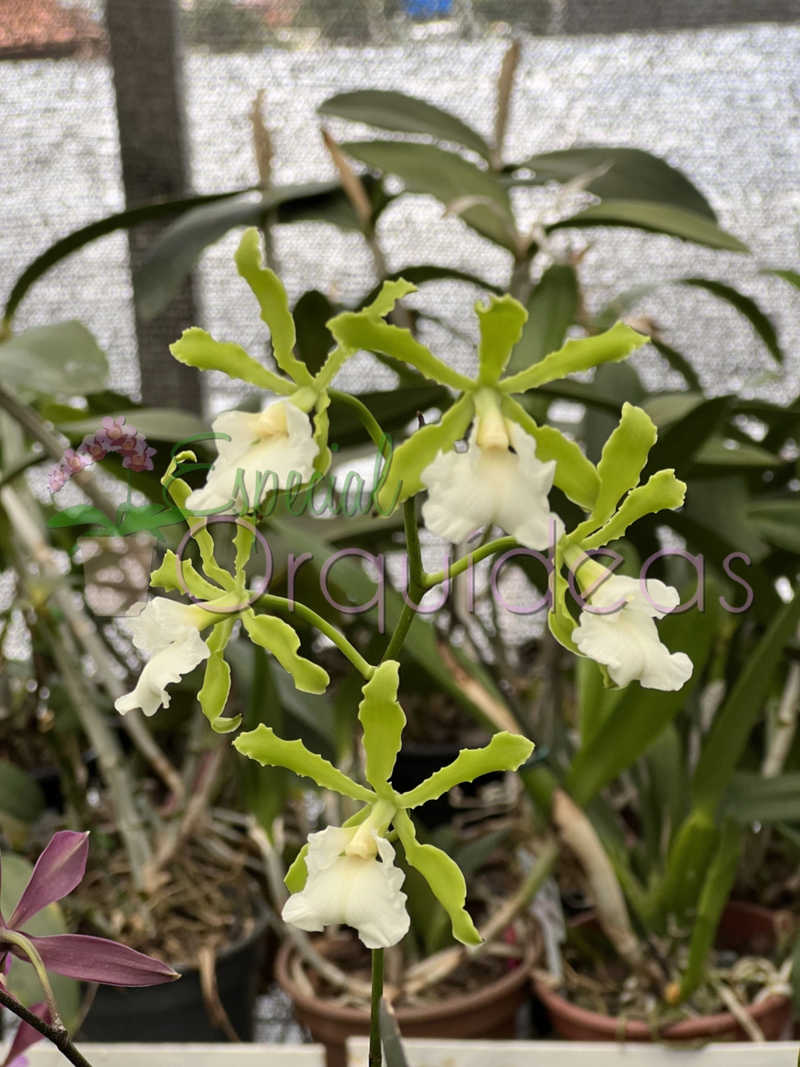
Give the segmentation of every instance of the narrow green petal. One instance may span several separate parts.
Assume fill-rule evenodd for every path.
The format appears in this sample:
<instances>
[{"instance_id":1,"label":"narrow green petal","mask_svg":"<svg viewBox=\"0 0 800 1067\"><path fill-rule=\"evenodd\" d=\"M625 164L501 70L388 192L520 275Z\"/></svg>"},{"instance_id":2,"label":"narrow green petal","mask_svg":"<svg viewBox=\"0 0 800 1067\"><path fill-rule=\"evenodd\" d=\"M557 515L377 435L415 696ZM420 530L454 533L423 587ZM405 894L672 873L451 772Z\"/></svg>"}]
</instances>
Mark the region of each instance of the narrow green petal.
<instances>
[{"instance_id":1,"label":"narrow green petal","mask_svg":"<svg viewBox=\"0 0 800 1067\"><path fill-rule=\"evenodd\" d=\"M189 593L196 598L207 602L218 598L223 594L223 590L207 581L195 570L191 560L185 559L180 561L181 572L183 579L183 586L179 580L178 563L178 558L172 550L167 550L161 564L150 576L150 585L154 588L160 588L168 592L177 590L183 593L188 589Z\"/></svg>"},{"instance_id":2,"label":"narrow green petal","mask_svg":"<svg viewBox=\"0 0 800 1067\"><path fill-rule=\"evenodd\" d=\"M418 430L392 454L385 479L378 494L377 503L385 511L394 502L399 503L421 491L424 487L421 480L422 473L433 461L440 451L449 452L457 441L463 438L474 416L474 404L471 395L463 395L444 414L438 423L425 426Z\"/></svg>"},{"instance_id":3,"label":"narrow green petal","mask_svg":"<svg viewBox=\"0 0 800 1067\"><path fill-rule=\"evenodd\" d=\"M509 295L499 297L491 296L488 307L479 303L474 307L479 320L480 332L480 342L478 351L479 363L479 379L482 385L495 386L508 363L513 347L519 342L528 313L522 304Z\"/></svg>"},{"instance_id":4,"label":"narrow green petal","mask_svg":"<svg viewBox=\"0 0 800 1067\"><path fill-rule=\"evenodd\" d=\"M520 393L578 372L588 370L604 363L620 361L647 342L649 338L638 333L624 323L617 323L612 329L601 334L583 339L567 341L563 348L517 374L501 381L497 387L507 393Z\"/></svg>"},{"instance_id":5,"label":"narrow green petal","mask_svg":"<svg viewBox=\"0 0 800 1067\"><path fill-rule=\"evenodd\" d=\"M507 396L503 398L501 410L506 417L520 425L537 443L537 458L544 462L556 460L555 485L563 491L567 497L586 510L591 510L595 503L599 489L600 482L597 470L575 441L571 441L555 427L538 425L519 403Z\"/></svg>"},{"instance_id":6,"label":"narrow green petal","mask_svg":"<svg viewBox=\"0 0 800 1067\"><path fill-rule=\"evenodd\" d=\"M328 674L322 667L298 655L297 651L300 646L300 640L294 629L285 621L269 615L257 615L250 609L242 615L244 626L253 641L274 655L283 668L292 675L296 686L300 691L316 694L324 693L330 681Z\"/></svg>"},{"instance_id":7,"label":"narrow green petal","mask_svg":"<svg viewBox=\"0 0 800 1067\"><path fill-rule=\"evenodd\" d=\"M568 609L566 599L568 591L568 583L563 574L564 561L562 548L557 546L554 570L550 580L552 603L551 609L548 615L548 625L551 632L563 647L577 655L581 655L575 643L572 639L572 633L577 624Z\"/></svg>"},{"instance_id":8,"label":"narrow green petal","mask_svg":"<svg viewBox=\"0 0 800 1067\"><path fill-rule=\"evenodd\" d=\"M414 824L404 809L399 809L395 816L393 822L405 851L407 861L425 878L434 894L450 916L454 937L463 944L476 945L481 943L482 939L470 916L464 907L466 900L466 884L463 874L453 859L441 850L429 844L420 845L416 838Z\"/></svg>"},{"instance_id":9,"label":"narrow green petal","mask_svg":"<svg viewBox=\"0 0 800 1067\"><path fill-rule=\"evenodd\" d=\"M206 643L211 650L211 655L207 662L203 686L198 695L198 699L204 714L209 721L214 731L218 733L228 733L238 728L242 720L241 714L227 719L222 717L230 691L231 675L230 668L223 656L224 650L230 638L234 620L227 619L214 627Z\"/></svg>"},{"instance_id":10,"label":"narrow green petal","mask_svg":"<svg viewBox=\"0 0 800 1067\"><path fill-rule=\"evenodd\" d=\"M249 228L243 235L235 256L238 271L251 288L261 308L261 319L269 327L274 358L281 369L300 385L312 385L313 379L306 365L294 356L296 337L294 321L289 309L287 296L282 283L275 273L263 266L261 236L257 228Z\"/></svg>"},{"instance_id":11,"label":"narrow green petal","mask_svg":"<svg viewBox=\"0 0 800 1067\"><path fill-rule=\"evenodd\" d=\"M204 370L218 370L233 379L238 379L266 390L285 395L291 394L295 388L294 383L280 377L261 365L240 346L234 343L216 341L204 330L193 327L184 331L180 339L170 346L170 351L176 360L186 365Z\"/></svg>"},{"instance_id":12,"label":"narrow green petal","mask_svg":"<svg viewBox=\"0 0 800 1067\"><path fill-rule=\"evenodd\" d=\"M642 410L626 402L623 406L620 422L607 440L597 469L601 485L592 518L598 525L608 521L621 498L630 490L638 485L641 472L646 465L649 452L657 438L657 430L649 416Z\"/></svg>"},{"instance_id":13,"label":"narrow green petal","mask_svg":"<svg viewBox=\"0 0 800 1067\"><path fill-rule=\"evenodd\" d=\"M413 366L429 379L462 392L475 387L472 380L459 373L437 358L429 349L414 338L409 330L388 324L381 319L363 311L342 313L327 324L339 345L354 351L362 350L380 353Z\"/></svg>"},{"instance_id":14,"label":"narrow green petal","mask_svg":"<svg viewBox=\"0 0 800 1067\"><path fill-rule=\"evenodd\" d=\"M371 803L377 799L374 793L353 781L321 756L308 750L300 740L286 741L276 736L273 730L262 723L254 730L239 734L233 741L234 748L265 766L284 767L303 777L310 778L320 786L356 800Z\"/></svg>"},{"instance_id":15,"label":"narrow green petal","mask_svg":"<svg viewBox=\"0 0 800 1067\"><path fill-rule=\"evenodd\" d=\"M314 461L314 469L324 475L330 467L332 460L331 450L328 446L328 441L330 422L327 410L330 404L330 398L327 393L322 393L318 399L315 410L313 439L318 447L318 453Z\"/></svg>"},{"instance_id":16,"label":"narrow green petal","mask_svg":"<svg viewBox=\"0 0 800 1067\"><path fill-rule=\"evenodd\" d=\"M477 777L491 772L515 770L529 758L534 748L533 743L525 737L503 731L494 735L486 747L478 749L463 749L452 763L436 772L412 790L397 797L397 802L404 808L413 808L439 797L456 785L472 781Z\"/></svg>"},{"instance_id":17,"label":"narrow green petal","mask_svg":"<svg viewBox=\"0 0 800 1067\"><path fill-rule=\"evenodd\" d=\"M599 548L623 536L628 527L644 516L666 509L673 510L683 504L687 487L685 483L676 478L673 470L662 470L651 476L647 483L632 490L624 500L615 515L596 533L583 542L583 548L588 549Z\"/></svg>"},{"instance_id":18,"label":"narrow green petal","mask_svg":"<svg viewBox=\"0 0 800 1067\"><path fill-rule=\"evenodd\" d=\"M299 893L304 889L307 881L308 875L306 860L309 849L309 845L307 841L302 847L298 855L289 868L284 879L284 883L291 894Z\"/></svg>"},{"instance_id":19,"label":"narrow green petal","mask_svg":"<svg viewBox=\"0 0 800 1067\"><path fill-rule=\"evenodd\" d=\"M410 294L417 291L417 286L401 278L396 280L384 282L378 295L374 301L362 310L370 315L384 318L394 310L397 301Z\"/></svg>"},{"instance_id":20,"label":"narrow green petal","mask_svg":"<svg viewBox=\"0 0 800 1067\"><path fill-rule=\"evenodd\" d=\"M363 699L359 706L358 717L362 724L364 733L363 742L366 753L366 778L379 796L390 799L394 796L389 783L397 755L401 747L401 736L407 719L397 700L399 681L399 664L391 659L379 664L373 676L363 688Z\"/></svg>"}]
</instances>

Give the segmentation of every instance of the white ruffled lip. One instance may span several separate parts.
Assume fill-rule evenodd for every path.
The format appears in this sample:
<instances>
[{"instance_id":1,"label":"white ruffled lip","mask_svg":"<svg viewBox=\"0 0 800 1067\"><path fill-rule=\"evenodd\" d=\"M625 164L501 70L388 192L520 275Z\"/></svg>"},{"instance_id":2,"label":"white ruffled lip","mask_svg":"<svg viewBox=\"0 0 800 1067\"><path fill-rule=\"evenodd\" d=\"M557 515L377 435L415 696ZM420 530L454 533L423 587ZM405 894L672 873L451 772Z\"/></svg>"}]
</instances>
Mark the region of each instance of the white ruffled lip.
<instances>
[{"instance_id":1,"label":"white ruffled lip","mask_svg":"<svg viewBox=\"0 0 800 1067\"><path fill-rule=\"evenodd\" d=\"M638 579L613 575L605 581L591 598L591 603L581 612L579 625L572 633L573 640L582 654L606 666L613 681L621 687L637 679L643 687L664 691L678 691L691 677L693 665L689 656L682 652L672 653L659 639L655 618L661 618L679 604L679 595L676 589L656 580L648 580L644 590Z\"/></svg>"},{"instance_id":2,"label":"white ruffled lip","mask_svg":"<svg viewBox=\"0 0 800 1067\"><path fill-rule=\"evenodd\" d=\"M186 506L196 513L213 513L231 503L236 491L237 473L240 469L250 505L254 507L258 494L263 499L267 493L286 488L292 473L300 477L298 484L305 484L311 477L319 449L313 438L313 429L310 417L288 401L278 401L264 409L260 415L239 411L225 411L217 417L212 426L215 432L228 435L231 440L217 439L218 458L208 474L205 486L191 493ZM237 500L230 507L235 510Z\"/></svg>"},{"instance_id":3,"label":"white ruffled lip","mask_svg":"<svg viewBox=\"0 0 800 1067\"><path fill-rule=\"evenodd\" d=\"M152 657L145 665L133 691L115 700L115 709L122 714L140 707L146 716L152 716L161 707L168 707L171 699L166 687L177 682L211 655L210 651L200 634L197 624L199 608L156 596L145 608L139 617L129 621L133 642L138 649L153 652Z\"/></svg>"},{"instance_id":4,"label":"white ruffled lip","mask_svg":"<svg viewBox=\"0 0 800 1067\"><path fill-rule=\"evenodd\" d=\"M410 922L406 906L406 896L400 890L406 875L394 866L395 853L391 843L373 831L378 856L371 858L344 855L345 849L355 835L357 828L329 827L325 830L310 835L306 863L308 878L304 889L290 897L282 912L283 919L306 931L319 932L329 925L344 924L355 928L361 941L369 949L386 948L398 943L409 929Z\"/></svg>"},{"instance_id":5,"label":"white ruffled lip","mask_svg":"<svg viewBox=\"0 0 800 1067\"><path fill-rule=\"evenodd\" d=\"M459 544L478 528L491 524L497 524L521 544L533 550L542 551L555 544L564 532L562 520L550 510L548 496L553 484L556 465L554 460L543 464L536 456L536 442L516 423L508 424L508 434L512 449L482 447L477 443L480 429L478 422L471 431L466 453L441 452L422 473L421 479L429 494L422 511L427 528L436 535Z\"/></svg>"}]
</instances>

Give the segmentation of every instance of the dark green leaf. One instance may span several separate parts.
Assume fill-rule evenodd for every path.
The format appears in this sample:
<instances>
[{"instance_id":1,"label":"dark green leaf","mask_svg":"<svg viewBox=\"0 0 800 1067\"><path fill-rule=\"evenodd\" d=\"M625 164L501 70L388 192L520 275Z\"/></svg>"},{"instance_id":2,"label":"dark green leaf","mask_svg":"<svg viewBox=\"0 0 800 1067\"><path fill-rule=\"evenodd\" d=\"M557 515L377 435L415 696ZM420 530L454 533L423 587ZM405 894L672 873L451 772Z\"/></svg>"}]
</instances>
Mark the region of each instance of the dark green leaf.
<instances>
[{"instance_id":1,"label":"dark green leaf","mask_svg":"<svg viewBox=\"0 0 800 1067\"><path fill-rule=\"evenodd\" d=\"M400 1031L396 1016L389 1001L385 997L380 1000L379 1015L379 1026L386 1067L409 1067L402 1044Z\"/></svg>"},{"instance_id":2,"label":"dark green leaf","mask_svg":"<svg viewBox=\"0 0 800 1067\"><path fill-rule=\"evenodd\" d=\"M147 438L151 440L173 443L178 443L200 434L210 434L210 426L201 417L190 412L172 409L148 408L127 408L109 413L114 418L125 417L126 421ZM59 424L57 428L74 443L87 434L94 433L101 427L101 420L97 418L82 418Z\"/></svg>"},{"instance_id":3,"label":"dark green leaf","mask_svg":"<svg viewBox=\"0 0 800 1067\"><path fill-rule=\"evenodd\" d=\"M784 361L784 354L780 346L776 329L770 318L765 314L754 300L730 286L715 280L697 277L680 279L680 284L705 290L715 296L726 301L749 321L776 361L781 365Z\"/></svg>"},{"instance_id":4,"label":"dark green leaf","mask_svg":"<svg viewBox=\"0 0 800 1067\"><path fill-rule=\"evenodd\" d=\"M599 226L624 226L672 236L716 249L739 252L749 252L748 247L736 237L720 228L706 217L672 206L637 200L606 200L548 227L549 231L567 228L583 228Z\"/></svg>"},{"instance_id":5,"label":"dark green leaf","mask_svg":"<svg viewBox=\"0 0 800 1067\"><path fill-rule=\"evenodd\" d=\"M691 364L682 354L663 341L652 338L650 342L653 346L666 360L672 369L681 374L690 390L702 391L702 385L698 376Z\"/></svg>"},{"instance_id":6,"label":"dark green leaf","mask_svg":"<svg viewBox=\"0 0 800 1067\"><path fill-rule=\"evenodd\" d=\"M408 192L432 195L448 209L455 210L466 223L484 236L515 252L517 242L508 192L494 175L459 156L431 144L394 141L345 142L341 147L355 158L368 166L397 176L404 182Z\"/></svg>"},{"instance_id":7,"label":"dark green leaf","mask_svg":"<svg viewBox=\"0 0 800 1067\"><path fill-rule=\"evenodd\" d=\"M19 767L3 759L0 759L0 812L10 816L19 822L29 825L34 823L45 807L45 800L41 787L33 778Z\"/></svg>"},{"instance_id":8,"label":"dark green leaf","mask_svg":"<svg viewBox=\"0 0 800 1067\"><path fill-rule=\"evenodd\" d=\"M406 429L418 413L434 408L445 411L452 405L453 396L445 387L432 384L425 384L393 390L358 394L358 398L371 412L384 432L390 435L396 445L405 434ZM361 444L367 439L367 434L353 408L334 402L328 410L330 421L329 439L343 448Z\"/></svg>"},{"instance_id":9,"label":"dark green leaf","mask_svg":"<svg viewBox=\"0 0 800 1067\"><path fill-rule=\"evenodd\" d=\"M746 827L754 823L771 824L782 822L800 823L800 772L784 772L777 777L765 778L754 772L740 772L736 774L723 799L722 811Z\"/></svg>"},{"instance_id":10,"label":"dark green leaf","mask_svg":"<svg viewBox=\"0 0 800 1067\"><path fill-rule=\"evenodd\" d=\"M261 226L268 214L291 200L302 213L302 205L313 205L315 199L341 193L338 181L277 187L254 199L248 194L197 207L185 213L161 235L150 249L144 262L134 276L134 294L137 308L142 318L149 319L163 310L189 275L201 253L236 226Z\"/></svg>"},{"instance_id":11,"label":"dark green leaf","mask_svg":"<svg viewBox=\"0 0 800 1067\"><path fill-rule=\"evenodd\" d=\"M316 289L312 289L305 292L296 303L293 312L296 331L296 350L298 358L303 361L312 375L316 375L323 365L335 342L326 325L327 321L335 315L335 309L325 294Z\"/></svg>"},{"instance_id":12,"label":"dark green leaf","mask_svg":"<svg viewBox=\"0 0 800 1067\"><path fill-rule=\"evenodd\" d=\"M10 321L23 298L32 285L50 268L74 252L95 240L121 229L128 229L142 223L173 217L204 204L239 195L248 190L236 190L231 192L177 198L170 200L159 200L117 213L82 227L56 242L34 259L16 281L9 296L4 309L4 319Z\"/></svg>"},{"instance_id":13,"label":"dark green leaf","mask_svg":"<svg viewBox=\"0 0 800 1067\"><path fill-rule=\"evenodd\" d=\"M660 430L658 439L650 454L645 476L648 476L664 468L674 469L679 477L683 476L693 460L696 453L712 435L729 408L731 402L725 397L716 397L693 405L686 415L670 424L664 431Z\"/></svg>"},{"instance_id":14,"label":"dark green leaf","mask_svg":"<svg viewBox=\"0 0 800 1067\"><path fill-rule=\"evenodd\" d=\"M507 374L514 374L541 360L547 355L563 347L569 327L574 323L579 301L579 285L577 275L573 267L565 264L553 264L544 273L532 292L527 304L528 316L520 341L514 348L507 370Z\"/></svg>"},{"instance_id":15,"label":"dark green leaf","mask_svg":"<svg viewBox=\"0 0 800 1067\"><path fill-rule=\"evenodd\" d=\"M589 146L535 155L518 166L535 171L536 182L554 181L566 184L598 170L603 170L584 187L603 200L637 200L671 205L703 216L715 223L716 215L705 197L682 172L658 157L636 148L602 146Z\"/></svg>"},{"instance_id":16,"label":"dark green leaf","mask_svg":"<svg viewBox=\"0 0 800 1067\"><path fill-rule=\"evenodd\" d=\"M474 151L488 160L492 152L484 140L476 131L453 115L421 99L395 91L377 90L359 90L336 95L327 100L317 109L320 114L331 115L383 129L397 132L428 135L437 140L459 144Z\"/></svg>"},{"instance_id":17,"label":"dark green leaf","mask_svg":"<svg viewBox=\"0 0 800 1067\"><path fill-rule=\"evenodd\" d=\"M746 518L755 527L759 534L775 545L795 553L800 553L800 500L773 500L749 504L742 510Z\"/></svg>"},{"instance_id":18,"label":"dark green leaf","mask_svg":"<svg viewBox=\"0 0 800 1067\"><path fill-rule=\"evenodd\" d=\"M780 278L796 288L800 290L800 273L789 270L775 269L766 271L763 273L771 274Z\"/></svg>"},{"instance_id":19,"label":"dark green leaf","mask_svg":"<svg viewBox=\"0 0 800 1067\"><path fill-rule=\"evenodd\" d=\"M108 373L108 365L106 356L89 330L75 319L53 325L29 327L0 346L0 381L44 393L61 393L71 395L84 395L104 387Z\"/></svg>"},{"instance_id":20,"label":"dark green leaf","mask_svg":"<svg viewBox=\"0 0 800 1067\"><path fill-rule=\"evenodd\" d=\"M703 749L694 775L693 792L695 805L710 814L714 813L730 784L750 734L761 712L786 644L795 636L800 615L800 596L796 590L792 600L778 611L768 629L745 663L732 691L717 714Z\"/></svg>"}]
</instances>

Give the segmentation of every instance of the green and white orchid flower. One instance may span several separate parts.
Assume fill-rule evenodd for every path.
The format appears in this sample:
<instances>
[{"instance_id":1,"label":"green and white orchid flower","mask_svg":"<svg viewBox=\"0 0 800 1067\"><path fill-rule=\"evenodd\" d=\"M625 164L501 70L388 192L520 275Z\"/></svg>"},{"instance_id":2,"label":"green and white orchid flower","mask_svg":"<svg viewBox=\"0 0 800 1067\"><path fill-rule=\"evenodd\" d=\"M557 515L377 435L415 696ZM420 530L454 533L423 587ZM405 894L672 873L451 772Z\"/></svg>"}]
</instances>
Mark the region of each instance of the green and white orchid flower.
<instances>
[{"instance_id":1,"label":"green and white orchid flower","mask_svg":"<svg viewBox=\"0 0 800 1067\"><path fill-rule=\"evenodd\" d=\"M387 835L392 826L403 847L407 862L421 873L450 916L454 937L465 944L480 944L480 936L466 908L466 884L459 867L445 852L428 844L419 844L409 811L444 794L452 787L492 771L516 770L530 757L534 744L520 735L499 732L484 749L462 750L456 760L407 793L396 793L390 782L406 719L398 700L399 663L389 659L378 666L364 687L359 712L366 755L366 786L356 782L298 741L285 742L264 724L237 737L233 743L237 750L264 765L285 767L316 782L320 786L365 804L343 827L331 827L312 835L285 877L291 895L283 910L283 919L307 931L320 931L327 925L338 923L353 926L367 948L383 948L397 943L408 930L409 920L401 887L405 876L394 865L395 850Z\"/></svg>"},{"instance_id":2,"label":"green and white orchid flower","mask_svg":"<svg viewBox=\"0 0 800 1067\"><path fill-rule=\"evenodd\" d=\"M197 461L193 452L185 451L175 456L162 481L178 508L184 513L200 553L204 575L197 571L190 559L181 559L169 549L158 569L151 574L151 587L190 595L194 603L188 604L156 596L137 619L129 621L136 647L153 653L133 691L119 698L114 706L123 714L138 706L149 716L170 702L167 687L207 660L205 679L197 699L216 733L230 732L238 728L242 716L222 717L230 690L230 669L223 655L238 618L252 641L269 651L292 676L298 690L315 694L324 693L331 679L322 667L299 655L300 640L293 627L278 617L256 612L251 605L252 597L247 588L245 568L250 556L253 528L247 522L237 526L235 567L233 575L216 563L213 541L202 518L194 517L189 506L191 488L173 472L182 465ZM199 634L210 627L211 631L205 641Z\"/></svg>"},{"instance_id":3,"label":"green and white orchid flower","mask_svg":"<svg viewBox=\"0 0 800 1067\"><path fill-rule=\"evenodd\" d=\"M478 526L496 524L527 548L541 550L558 541L564 529L561 519L550 511L547 497L553 483L588 511L592 506L599 490L597 471L578 446L553 427L538 425L514 396L568 375L625 358L648 339L621 323L602 335L569 342L560 350L515 375L502 377L528 316L525 308L511 296L491 297L488 306L476 305L480 331L477 378L472 379L447 366L407 331L383 321L396 299L416 290L403 280L384 284L384 299L361 311L341 314L328 324L341 349L376 351L412 365L427 377L456 391L460 394L438 423L418 429L393 455L391 466L378 498L380 507L403 501L427 488L429 496L422 510L427 526L435 533L453 542L461 541ZM455 451L472 424L465 453Z\"/></svg>"},{"instance_id":4,"label":"green and white orchid flower","mask_svg":"<svg viewBox=\"0 0 800 1067\"><path fill-rule=\"evenodd\" d=\"M189 328L169 350L179 362L205 370L216 370L266 390L270 397L260 414L234 410L222 412L211 425L217 438L218 457L203 487L192 492L188 503L195 514L244 513L257 510L266 493L308 483L315 473L325 474L332 458L327 443L329 423L327 411L330 402L326 389L335 370L324 365L316 378L294 353L296 330L281 279L263 266L260 232L253 227L244 233L234 258L239 273L248 284L260 305L262 321L269 327L274 359L283 375L267 369L237 344L216 341L204 329ZM336 369L347 355L332 352Z\"/></svg>"}]
</instances>

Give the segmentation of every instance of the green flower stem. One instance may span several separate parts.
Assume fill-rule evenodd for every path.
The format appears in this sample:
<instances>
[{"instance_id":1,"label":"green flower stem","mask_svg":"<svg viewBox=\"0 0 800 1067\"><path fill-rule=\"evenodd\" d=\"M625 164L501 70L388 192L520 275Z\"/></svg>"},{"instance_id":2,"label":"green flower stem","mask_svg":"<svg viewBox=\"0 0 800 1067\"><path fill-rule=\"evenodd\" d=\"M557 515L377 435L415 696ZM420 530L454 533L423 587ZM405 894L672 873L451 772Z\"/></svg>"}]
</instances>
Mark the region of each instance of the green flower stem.
<instances>
[{"instance_id":1,"label":"green flower stem","mask_svg":"<svg viewBox=\"0 0 800 1067\"><path fill-rule=\"evenodd\" d=\"M0 941L16 946L27 956L35 971L43 990L50 1014L52 1027L57 1031L67 1032L61 1019L56 1001L45 966L38 951L29 939L16 931L5 929L0 932Z\"/></svg>"},{"instance_id":2,"label":"green flower stem","mask_svg":"<svg viewBox=\"0 0 800 1067\"><path fill-rule=\"evenodd\" d=\"M380 1031L380 1007L383 994L384 972L384 948L372 949L372 979L371 1002L370 1035L368 1063L370 1067L380 1067L382 1060L382 1051Z\"/></svg>"},{"instance_id":3,"label":"green flower stem","mask_svg":"<svg viewBox=\"0 0 800 1067\"><path fill-rule=\"evenodd\" d=\"M290 614L295 614L309 623L316 628L334 643L365 679L369 680L375 672L375 667L368 663L342 633L310 608L296 601L291 602L286 598L265 594L258 598L257 604L271 609Z\"/></svg>"},{"instance_id":4,"label":"green flower stem","mask_svg":"<svg viewBox=\"0 0 800 1067\"><path fill-rule=\"evenodd\" d=\"M75 1067L93 1067L73 1044L66 1029L58 1029L41 1019L0 987L0 1004L53 1043L67 1060Z\"/></svg>"},{"instance_id":5,"label":"green flower stem","mask_svg":"<svg viewBox=\"0 0 800 1067\"><path fill-rule=\"evenodd\" d=\"M452 579L465 572L470 565L474 565L493 554L520 547L514 537L506 536L489 542L451 564L447 571L443 570L430 574L423 574L422 579L423 587L426 591L444 582L448 577Z\"/></svg>"},{"instance_id":6,"label":"green flower stem","mask_svg":"<svg viewBox=\"0 0 800 1067\"><path fill-rule=\"evenodd\" d=\"M347 405L353 409L375 445L381 451L386 440L386 435L375 418L363 402L356 397L334 389L328 389L328 395L333 401Z\"/></svg>"},{"instance_id":7,"label":"green flower stem","mask_svg":"<svg viewBox=\"0 0 800 1067\"><path fill-rule=\"evenodd\" d=\"M380 662L398 658L408 632L417 614L417 607L426 590L426 575L422 566L420 543L414 497L404 501L404 522L409 571L408 597L389 643Z\"/></svg>"}]
</instances>

